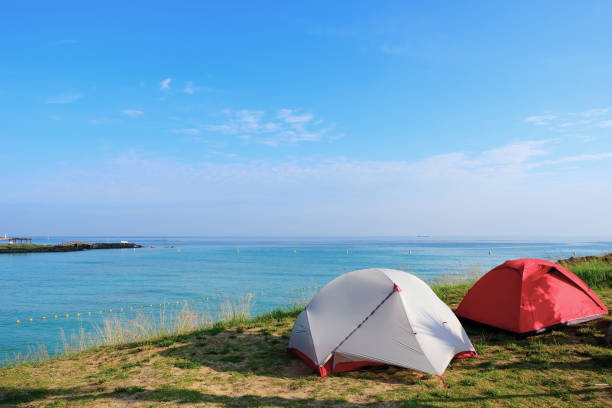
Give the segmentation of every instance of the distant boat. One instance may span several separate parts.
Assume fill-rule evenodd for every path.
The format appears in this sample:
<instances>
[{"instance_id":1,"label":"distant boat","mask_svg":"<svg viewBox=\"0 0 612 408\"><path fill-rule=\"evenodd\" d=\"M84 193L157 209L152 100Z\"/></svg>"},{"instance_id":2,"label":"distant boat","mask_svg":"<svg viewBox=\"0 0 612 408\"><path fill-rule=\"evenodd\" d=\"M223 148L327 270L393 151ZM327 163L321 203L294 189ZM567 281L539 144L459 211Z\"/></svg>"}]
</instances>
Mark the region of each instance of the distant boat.
<instances>
[{"instance_id":1,"label":"distant boat","mask_svg":"<svg viewBox=\"0 0 612 408\"><path fill-rule=\"evenodd\" d=\"M418 235L415 237L420 238L429 238L432 236L426 235Z\"/></svg>"}]
</instances>

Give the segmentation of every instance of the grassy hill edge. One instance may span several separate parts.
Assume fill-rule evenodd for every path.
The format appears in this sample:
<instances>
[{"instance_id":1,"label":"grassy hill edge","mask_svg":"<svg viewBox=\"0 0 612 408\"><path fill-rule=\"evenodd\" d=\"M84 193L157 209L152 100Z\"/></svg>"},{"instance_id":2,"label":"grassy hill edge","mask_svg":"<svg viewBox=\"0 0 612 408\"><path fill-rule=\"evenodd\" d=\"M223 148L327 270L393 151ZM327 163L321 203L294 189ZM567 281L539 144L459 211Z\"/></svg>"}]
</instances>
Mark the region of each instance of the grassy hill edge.
<instances>
[{"instance_id":1,"label":"grassy hill edge","mask_svg":"<svg viewBox=\"0 0 612 408\"><path fill-rule=\"evenodd\" d=\"M602 338L610 317L520 340L491 329L464 325L482 358L454 361L444 376L449 388L443 388L437 378L411 370L393 367L370 369L330 376L321 380L296 358L284 353L293 323L301 307L273 311L253 318L237 318L217 323L203 330L154 338L128 344L101 347L37 363L22 364L0 370L0 406L60 407L77 406L136 406L140 407L193 406L476 406L609 406L612 399L612 351ZM612 256L585 259L571 258L562 263L591 285L609 309L612 304L611 274ZM456 307L471 285L466 282L433 286L434 291L452 308Z\"/></svg>"}]
</instances>

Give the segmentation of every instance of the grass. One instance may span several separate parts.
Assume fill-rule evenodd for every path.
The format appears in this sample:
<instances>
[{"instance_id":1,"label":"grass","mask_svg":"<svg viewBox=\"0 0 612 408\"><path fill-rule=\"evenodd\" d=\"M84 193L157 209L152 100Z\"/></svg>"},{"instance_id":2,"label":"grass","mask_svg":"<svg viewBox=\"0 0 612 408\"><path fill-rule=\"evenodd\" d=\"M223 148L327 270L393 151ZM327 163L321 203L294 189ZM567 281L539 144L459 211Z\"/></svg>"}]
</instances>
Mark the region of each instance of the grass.
<instances>
[{"instance_id":1,"label":"grass","mask_svg":"<svg viewBox=\"0 0 612 408\"><path fill-rule=\"evenodd\" d=\"M0 244L0 249L34 249L44 247L49 247L53 245L49 245L29 244L14 244L10 245L4 244Z\"/></svg>"},{"instance_id":2,"label":"grass","mask_svg":"<svg viewBox=\"0 0 612 408\"><path fill-rule=\"evenodd\" d=\"M103 346L114 346L137 342L156 344L160 346L171 346L181 336L194 331L206 329L212 333L219 332L223 329L213 322L232 322L236 324L250 320L250 312L254 294L248 294L231 300L225 299L221 301L216 311L212 311L209 307L198 307L191 304L186 301L182 304L177 302L177 307L168 303L159 304L159 309L151 305L150 311L144 311L148 308L138 309L127 315L116 314L105 318L99 323L93 323L87 330L83 327L67 336L60 328L60 343L57 351L53 357L58 357L72 355L93 348ZM52 357L44 345L38 345L25 352L5 357L0 363L0 367L47 360Z\"/></svg>"},{"instance_id":3,"label":"grass","mask_svg":"<svg viewBox=\"0 0 612 408\"><path fill-rule=\"evenodd\" d=\"M570 270L580 278L588 285L592 288L612 287L612 253L604 256L598 257L568 258L570 259L558 261L560 264Z\"/></svg>"},{"instance_id":4,"label":"grass","mask_svg":"<svg viewBox=\"0 0 612 408\"><path fill-rule=\"evenodd\" d=\"M411 370L392 367L366 369L319 378L297 358L285 352L293 323L302 308L294 307L253 317L237 311L240 301L224 312L224 320L208 326L191 330L188 323L177 333L158 331L156 337L144 337L125 344L130 338L124 334L111 336L108 344L58 358L0 369L0 406L57 407L92 407L115 406L154 407L250 407L255 406L278 407L324 406L349 407L499 407L511 406L602 407L612 405L612 349L603 341L603 333L611 321L610 317L522 339L491 329L468 325L464 326L482 358L454 360L444 375L448 388L444 388L438 378ZM437 294L452 307L456 306L470 287L467 282L448 282L433 286ZM612 304L612 287L601 285L595 292L609 308ZM248 306L248 299L242 299L243 308ZM108 326L107 330L115 330L117 326Z\"/></svg>"}]
</instances>

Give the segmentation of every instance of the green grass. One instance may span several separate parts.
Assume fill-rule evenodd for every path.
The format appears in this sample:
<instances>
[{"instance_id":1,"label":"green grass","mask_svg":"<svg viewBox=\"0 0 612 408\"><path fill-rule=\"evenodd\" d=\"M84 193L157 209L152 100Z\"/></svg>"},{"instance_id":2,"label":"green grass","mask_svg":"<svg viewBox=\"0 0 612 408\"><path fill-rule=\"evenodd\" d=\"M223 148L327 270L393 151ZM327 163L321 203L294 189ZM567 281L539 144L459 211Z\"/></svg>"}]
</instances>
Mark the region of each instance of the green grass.
<instances>
[{"instance_id":1,"label":"green grass","mask_svg":"<svg viewBox=\"0 0 612 408\"><path fill-rule=\"evenodd\" d=\"M566 262L564 266L566 267L592 288L612 287L612 262L606 262L599 259L595 259L576 263Z\"/></svg>"},{"instance_id":2,"label":"green grass","mask_svg":"<svg viewBox=\"0 0 612 408\"><path fill-rule=\"evenodd\" d=\"M457 307L461 300L463 296L472 285L472 283L461 283L457 284L448 284L431 286L435 294L452 308Z\"/></svg>"},{"instance_id":3,"label":"green grass","mask_svg":"<svg viewBox=\"0 0 612 408\"><path fill-rule=\"evenodd\" d=\"M444 388L437 377L395 367L368 369L328 376L322 380L295 357L286 353L289 334L300 308L273 311L250 319L241 318L217 323L213 327L155 340L115 346L104 346L72 356L0 369L0 405L38 407L99 407L113 405L169 407L211 406L246 407L256 406L305 407L335 406L340 407L445 407L518 406L593 407L609 405L612 388L599 384L612 384L612 350L603 342L603 332L611 320L607 318L522 339L490 329L465 324L468 334L481 355L480 359L454 360L444 375L448 388ZM457 304L468 289L446 288L444 293L449 304ZM607 305L612 304L612 287L595 291Z\"/></svg>"},{"instance_id":4,"label":"green grass","mask_svg":"<svg viewBox=\"0 0 612 408\"><path fill-rule=\"evenodd\" d=\"M0 244L0 249L34 249L44 247L49 247L53 245L49 245L29 244L14 244L12 245Z\"/></svg>"},{"instance_id":5,"label":"green grass","mask_svg":"<svg viewBox=\"0 0 612 408\"><path fill-rule=\"evenodd\" d=\"M463 325L480 355L479 359L464 359L453 361L444 375L448 388L443 387L438 377L395 367L367 369L320 378L296 357L285 352L293 323L302 308L292 307L251 318L246 315L227 313L229 318L204 328L125 344L105 345L67 356L0 369L0 406L47 407L93 407L116 406L153 407L247 407L258 406L281 407L496 407L522 406L527 407L552 406L566 408L611 406L612 397L612 349L604 341L603 333L612 319L608 317L526 338L518 338L495 330L467 324ZM459 282L434 285L433 289L450 307L456 307L471 285ZM604 283L594 290L609 308L612 304L612 288Z\"/></svg>"}]
</instances>

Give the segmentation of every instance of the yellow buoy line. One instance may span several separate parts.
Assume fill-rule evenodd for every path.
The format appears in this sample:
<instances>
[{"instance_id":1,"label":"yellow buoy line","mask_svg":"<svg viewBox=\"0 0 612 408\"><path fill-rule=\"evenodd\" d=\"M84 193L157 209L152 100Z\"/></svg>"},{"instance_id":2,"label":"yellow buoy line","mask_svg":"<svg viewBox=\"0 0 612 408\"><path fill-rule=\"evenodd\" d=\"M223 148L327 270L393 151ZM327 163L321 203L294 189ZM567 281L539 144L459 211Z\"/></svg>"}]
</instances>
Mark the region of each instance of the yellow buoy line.
<instances>
[{"instance_id":1,"label":"yellow buoy line","mask_svg":"<svg viewBox=\"0 0 612 408\"><path fill-rule=\"evenodd\" d=\"M93 315L116 314L121 314L126 311L141 311L157 309L169 306L188 306L189 304L204 303L211 301L223 299L225 297L219 296L212 296L189 300L184 299L181 301L166 301L162 303L152 303L144 305L130 306L128 308L120 307L119 309L107 308L98 310L95 312L90 311L81 313L81 312L70 314L71 313L46 315L41 316L39 320L62 319L68 319L71 317L79 319L86 316L90 317ZM15 323L20 324L23 322L33 322L38 319L31 317L25 320L17 319ZM258 294L256 293L248 293L244 295L251 299ZM260 295L264 295L263 290Z\"/></svg>"}]
</instances>

